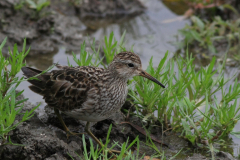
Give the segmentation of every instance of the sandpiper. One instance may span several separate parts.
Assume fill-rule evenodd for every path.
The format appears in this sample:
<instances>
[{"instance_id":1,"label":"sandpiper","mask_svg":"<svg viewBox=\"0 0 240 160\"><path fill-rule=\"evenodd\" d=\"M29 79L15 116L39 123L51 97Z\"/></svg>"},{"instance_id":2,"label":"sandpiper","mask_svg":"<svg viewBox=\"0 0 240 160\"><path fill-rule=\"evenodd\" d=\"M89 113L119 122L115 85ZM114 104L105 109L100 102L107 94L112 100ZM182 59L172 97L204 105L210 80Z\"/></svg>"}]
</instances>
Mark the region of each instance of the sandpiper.
<instances>
[{"instance_id":1,"label":"sandpiper","mask_svg":"<svg viewBox=\"0 0 240 160\"><path fill-rule=\"evenodd\" d=\"M56 114L63 126L68 136L77 134L70 131L65 124L59 112L59 110L67 115L80 120L87 121L85 130L100 146L104 146L101 143L92 133L89 126L90 122L97 122L106 119L115 112L121 108L125 101L127 96L127 80L135 76L143 76L165 88L166 87L156 79L143 70L139 56L131 52L121 52L115 56L113 60L107 69L88 66L84 66L72 67L57 65L58 70L53 70L50 72L45 73L37 77L40 80L28 80L32 85L28 87L35 93L42 95L49 107L53 107ZM28 67L22 67L22 71L27 78L40 74L42 71Z\"/></svg>"}]
</instances>

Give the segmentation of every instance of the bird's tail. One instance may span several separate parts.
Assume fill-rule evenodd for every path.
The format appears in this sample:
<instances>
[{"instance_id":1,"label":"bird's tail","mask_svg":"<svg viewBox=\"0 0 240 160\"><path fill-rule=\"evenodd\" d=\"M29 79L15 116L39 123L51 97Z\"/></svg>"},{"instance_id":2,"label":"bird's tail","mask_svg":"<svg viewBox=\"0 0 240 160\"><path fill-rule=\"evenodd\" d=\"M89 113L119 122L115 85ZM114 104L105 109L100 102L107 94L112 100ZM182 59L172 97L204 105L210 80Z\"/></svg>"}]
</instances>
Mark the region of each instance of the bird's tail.
<instances>
[{"instance_id":1,"label":"bird's tail","mask_svg":"<svg viewBox=\"0 0 240 160\"><path fill-rule=\"evenodd\" d=\"M43 95L43 90L45 90L46 84L49 79L50 79L50 75L47 71L47 73L45 73L41 75L37 76L38 80L36 79L32 80L28 80L28 82L32 84L32 85L28 87L34 92L39 93L37 94ZM25 77L26 75L26 78L29 78L37 75L43 72L40 70L28 67L22 67L21 69L24 74Z\"/></svg>"}]
</instances>

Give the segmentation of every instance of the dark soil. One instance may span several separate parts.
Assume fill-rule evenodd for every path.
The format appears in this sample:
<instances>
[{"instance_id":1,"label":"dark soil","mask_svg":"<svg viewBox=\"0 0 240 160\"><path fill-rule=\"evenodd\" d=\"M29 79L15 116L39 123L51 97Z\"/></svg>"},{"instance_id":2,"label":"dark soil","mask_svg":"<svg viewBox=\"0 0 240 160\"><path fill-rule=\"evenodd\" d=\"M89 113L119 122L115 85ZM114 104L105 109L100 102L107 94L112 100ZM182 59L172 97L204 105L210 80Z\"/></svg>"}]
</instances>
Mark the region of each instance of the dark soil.
<instances>
[{"instance_id":1,"label":"dark soil","mask_svg":"<svg viewBox=\"0 0 240 160\"><path fill-rule=\"evenodd\" d=\"M20 0L0 0L0 42L2 42L5 37L8 37L7 45L4 48L4 52L8 53L8 46L12 47L16 43L22 47L23 39L26 38L28 46L31 46L31 50L29 55L56 53L59 47L65 46L70 51L79 51L79 46L87 37L86 31L96 29L99 27L113 23L118 23L142 13L145 8L138 0L131 0L126 3L125 0L119 0L115 1L107 0L102 1L94 0L84 1L84 3L79 6L67 0L60 1L56 0L51 0L51 5L43 9L39 12L33 9L30 9L27 4L17 10L15 9L18 4L20 4Z\"/></svg>"},{"instance_id":2,"label":"dark soil","mask_svg":"<svg viewBox=\"0 0 240 160\"><path fill-rule=\"evenodd\" d=\"M34 159L39 160L43 159L50 160L54 160L71 159L71 157L77 160L81 156L82 158L83 148L82 139L76 136L72 136L68 140L62 126L51 108L46 106L43 112L38 111L32 118L18 126L9 134L13 143L21 144L24 146L8 145L0 146L0 159L5 160L11 160L15 159L26 160L30 160ZM144 143L146 140L146 136L140 133L129 125L120 123L125 121L125 115L119 111L118 111L108 119L97 123L92 123L91 129L94 135L99 138L105 143L107 133L110 125L112 124L112 128L110 136L111 143L110 141L109 148L114 141L120 144L126 142L128 138L130 142L139 136L140 141L140 154L151 155L156 154L155 150ZM163 147L159 144L155 142L154 143L159 149L164 150L166 156L171 157L184 148L190 148L182 151L176 159L210 159L194 151L190 147L187 141L170 132L165 135L161 136L161 129L155 127L150 130L160 140L169 145L169 147ZM76 120L66 116L62 115L65 122L71 131L80 133L84 131L85 122ZM230 154L223 152L216 153L216 159L223 160L232 160L233 158ZM131 123L142 127L141 120L134 116L129 118ZM30 103L26 102L22 112L30 111L34 106ZM89 149L90 144L88 140L89 139L88 135L85 135L86 139L87 147ZM21 119L21 116L17 116L16 123ZM97 143L93 141L95 148ZM117 146L115 150L121 150ZM136 149L134 146L132 150Z\"/></svg>"}]
</instances>

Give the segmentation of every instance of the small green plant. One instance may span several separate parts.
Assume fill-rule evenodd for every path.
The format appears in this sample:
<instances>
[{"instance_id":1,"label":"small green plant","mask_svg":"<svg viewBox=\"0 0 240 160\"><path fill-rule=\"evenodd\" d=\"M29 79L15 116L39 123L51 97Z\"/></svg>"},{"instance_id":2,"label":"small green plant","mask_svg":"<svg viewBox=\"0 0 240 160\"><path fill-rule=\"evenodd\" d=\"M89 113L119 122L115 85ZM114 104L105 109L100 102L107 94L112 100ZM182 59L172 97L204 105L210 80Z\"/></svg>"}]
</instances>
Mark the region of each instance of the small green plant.
<instances>
[{"instance_id":1,"label":"small green plant","mask_svg":"<svg viewBox=\"0 0 240 160\"><path fill-rule=\"evenodd\" d=\"M154 118L153 112L158 109L157 106L159 102L160 98L163 102L165 100L160 97L165 91L162 87L143 78L139 76L136 77L134 77L133 85L131 85L132 87L129 92L129 94L132 98L133 99L135 104L139 105L138 107L138 111L144 120L146 120L151 117ZM153 62L152 64L153 57L150 59L148 68L146 70L148 73L157 79L164 84L166 84L169 79L168 74L170 73L167 73L169 68L168 67L170 66L164 66L168 54L166 53L165 57L161 60L156 70L153 66ZM166 104L167 106L167 101Z\"/></svg>"},{"instance_id":2,"label":"small green plant","mask_svg":"<svg viewBox=\"0 0 240 160\"><path fill-rule=\"evenodd\" d=\"M26 52L25 50L26 46L26 40L24 40L23 48L21 52L18 52L16 43L14 47L12 52L9 48L10 57L7 59L3 56L2 52L2 48L3 48L6 42L7 38L5 38L5 40L1 43L0 50L0 105L0 145L9 144L13 144L10 139L10 137L9 136L9 141L7 140L8 134L9 132L13 130L21 123L27 120L33 116L34 115L34 111L38 106L34 107L31 111L27 111L24 113L20 113L24 105L23 102L24 102L28 99L25 99L17 101L16 98L21 95L23 91L16 93L16 89L23 79L23 76L20 80L16 75L25 64L23 61L30 49L29 48ZM18 114L19 116L19 113L23 115L21 120L17 123L15 123L15 119Z\"/></svg>"},{"instance_id":3,"label":"small green plant","mask_svg":"<svg viewBox=\"0 0 240 160\"><path fill-rule=\"evenodd\" d=\"M94 148L93 144L91 139L89 139L90 143L90 151L88 152L86 143L84 134L83 137L82 135L84 149L83 153L83 157L81 157L79 156L80 159L89 160L104 160L110 160L113 158L110 154L109 156L107 151L108 149L106 148L111 140L109 138L112 126L111 124L110 126L107 135L106 141L104 147L102 148ZM144 155L140 156L139 155L139 140L137 136L130 144L128 144L128 140L119 146L118 142L114 142L114 144L109 149L115 148L113 147L118 146L121 148L120 154L115 156L118 156L114 159L119 160L123 160L121 159L129 160L133 160L142 159ZM137 148L137 152L136 154L132 154L131 147L136 143ZM73 159L71 155L69 155L72 159ZM108 157L110 156L110 158Z\"/></svg>"},{"instance_id":4,"label":"small green plant","mask_svg":"<svg viewBox=\"0 0 240 160\"><path fill-rule=\"evenodd\" d=\"M104 54L106 59L106 63L108 64L112 61L114 56L121 51L125 51L126 49L122 46L124 46L124 39L126 32L125 30L120 40L119 44L118 46L118 41L112 39L114 39L114 34L112 31L109 36L110 37L105 36L104 40L105 44L105 47L103 47Z\"/></svg>"},{"instance_id":5,"label":"small green plant","mask_svg":"<svg viewBox=\"0 0 240 160\"><path fill-rule=\"evenodd\" d=\"M97 67L102 63L103 57L101 60L99 57L99 49L97 53L94 49L93 51L95 51L94 54L91 54L86 51L86 45L84 41L82 45L81 43L80 52L80 58L78 59L75 53L72 52L73 58L73 59L76 63L77 65L82 66L93 66ZM68 65L71 66L72 66L69 61L69 58L68 60ZM95 41L92 42L95 44ZM95 57L95 61L94 59Z\"/></svg>"},{"instance_id":6,"label":"small green plant","mask_svg":"<svg viewBox=\"0 0 240 160\"><path fill-rule=\"evenodd\" d=\"M207 21L203 21L197 17L196 16L192 16L191 18L192 24L191 26L187 25L182 29L179 30L179 33L185 38L180 42L176 43L176 44L180 49L185 48L186 48L187 43L190 48L192 47L196 47L200 49L201 51L201 48L206 49L211 53L216 53L222 49L218 50L219 46L223 44L227 44L231 46L239 42L240 32L240 19L238 19L234 21L225 21L223 20L219 17L215 17L212 22Z\"/></svg>"},{"instance_id":7,"label":"small green plant","mask_svg":"<svg viewBox=\"0 0 240 160\"><path fill-rule=\"evenodd\" d=\"M38 12L39 12L45 7L49 6L50 5L50 1L48 0L26 0L26 3L28 3L30 8L34 9Z\"/></svg>"},{"instance_id":8,"label":"small green plant","mask_svg":"<svg viewBox=\"0 0 240 160\"><path fill-rule=\"evenodd\" d=\"M50 5L50 1L48 0L20 0L19 3L15 4L14 9L17 10L21 9L26 5L28 5L29 8L36 10L37 14L38 13L44 8Z\"/></svg>"},{"instance_id":9,"label":"small green plant","mask_svg":"<svg viewBox=\"0 0 240 160\"><path fill-rule=\"evenodd\" d=\"M76 63L77 65L82 66L93 66L97 67L100 65L102 65L106 70L108 64L111 62L116 54L122 51L126 51L126 49L124 47L124 39L126 32L125 30L119 42L114 38L114 34L112 31L109 36L110 37L105 36L104 41L105 47L103 47L103 54L104 54L102 58L100 56L100 45L96 51L95 39L94 38L92 42L90 42L92 53L86 51L86 45L84 41L82 45L81 43L80 52L80 58L78 59L75 53L72 53L73 57L73 59ZM68 59L68 65L71 66L72 66L69 61Z\"/></svg>"}]
</instances>

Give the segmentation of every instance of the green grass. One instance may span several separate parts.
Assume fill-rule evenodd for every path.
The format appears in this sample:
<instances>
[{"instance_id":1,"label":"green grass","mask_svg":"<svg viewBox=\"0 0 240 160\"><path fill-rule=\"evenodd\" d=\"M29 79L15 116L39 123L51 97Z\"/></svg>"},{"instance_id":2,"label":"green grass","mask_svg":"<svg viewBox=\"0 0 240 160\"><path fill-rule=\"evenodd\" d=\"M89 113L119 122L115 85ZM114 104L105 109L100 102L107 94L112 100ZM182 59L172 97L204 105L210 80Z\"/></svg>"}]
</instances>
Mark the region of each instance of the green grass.
<instances>
[{"instance_id":1,"label":"green grass","mask_svg":"<svg viewBox=\"0 0 240 160\"><path fill-rule=\"evenodd\" d=\"M110 140L109 138L112 126L111 124L110 126L107 135L106 141L103 148L97 148L99 147L98 145L95 149L91 139L89 139L90 143L90 147L89 145L90 151L88 151L85 138L84 134L82 137L83 141L83 157L82 157L78 155L79 158L83 160L111 160L113 157L113 155L109 155L109 154L106 147L109 144ZM120 147L121 149L120 153L119 155L115 155L117 156L116 160L123 160L121 159L129 160L133 160L142 159L144 155L140 156L139 153L139 140L137 136L134 140L129 144L128 140L122 144L117 143L119 142L114 142L114 144L108 149L112 149L116 146ZM136 145L136 152L134 155L133 152L130 148L134 146L132 145ZM73 159L74 159L70 154L68 155Z\"/></svg>"},{"instance_id":2,"label":"green grass","mask_svg":"<svg viewBox=\"0 0 240 160\"><path fill-rule=\"evenodd\" d=\"M21 112L25 102L28 100L27 98L22 100L17 101L16 98L22 95L23 91L16 93L16 88L22 83L20 82L26 81L32 79L36 79L37 75L34 77L25 80L23 76L20 78L16 76L20 71L22 67L26 65L26 63L24 63L24 59L27 55L31 49L26 50L26 38L24 41L22 51L19 52L16 43L14 46L12 52L9 47L9 58L5 58L3 55L2 50L7 40L6 37L2 43L1 42L0 49L0 142L1 140L0 146L9 144L16 145L12 143L8 133L13 130L20 124L25 121L29 119L34 115L34 111L38 108L40 104L35 107L29 111L22 113ZM16 116L21 116L21 120L17 123L15 122ZM52 69L55 66L51 66L46 70L42 72L44 73Z\"/></svg>"},{"instance_id":3,"label":"green grass","mask_svg":"<svg viewBox=\"0 0 240 160\"><path fill-rule=\"evenodd\" d=\"M2 48L3 48L6 42L7 38L5 38L5 40L1 43L0 48L0 71L1 69L0 76L0 140L2 140L2 143L0 145L11 144L13 144L10 139L8 140L8 133L13 130L21 123L29 119L33 116L34 112L34 111L38 106L34 107L31 111L27 111L24 113L20 113L24 105L24 103L27 99L16 101L16 98L21 95L23 91L16 93L16 89L23 80L23 77L21 78L16 77L16 74L20 71L21 67L25 65L26 64L22 62L30 50L25 51L26 47L26 40L24 40L23 48L21 52L18 51L17 46L18 45L14 45L13 51L9 50L10 57L7 59L3 56L2 52ZM15 121L16 116L22 114L22 118L18 123L14 123Z\"/></svg>"},{"instance_id":4,"label":"green grass","mask_svg":"<svg viewBox=\"0 0 240 160\"><path fill-rule=\"evenodd\" d=\"M82 45L81 43L80 52L80 56L81 57L77 58L76 54L72 52L73 58L77 65L82 66L92 66L99 67L100 65L106 69L108 64L111 63L111 62L116 54L122 51L126 51L126 49L124 46L124 39L126 32L125 30L123 34L121 37L119 42L115 39L114 34L112 31L109 36L105 36L104 41L104 45L106 45L102 47L103 51L103 57L100 57L100 47L101 47L100 45L96 51L96 46L95 39L92 40L92 43L90 40L89 43L91 47L91 52L87 52L86 49L86 45L85 40ZM68 65L72 67L72 63L71 65L68 59Z\"/></svg>"},{"instance_id":5,"label":"green grass","mask_svg":"<svg viewBox=\"0 0 240 160\"><path fill-rule=\"evenodd\" d=\"M220 52L223 48L217 49L220 45L224 44L229 45L230 48L237 44L239 42L240 30L239 26L240 24L240 19L225 21L220 18L222 17L215 17L212 22L208 21L204 21L199 18L195 16L192 16L191 19L192 25L187 24L184 28L179 30L179 34L183 36L183 40L179 42L175 43L179 48L179 49L186 48L187 45L192 48L197 48L202 52L205 50L212 54Z\"/></svg>"},{"instance_id":6,"label":"green grass","mask_svg":"<svg viewBox=\"0 0 240 160\"><path fill-rule=\"evenodd\" d=\"M17 10L21 9L25 6L34 10L37 12L39 12L44 8L50 5L50 0L20 0L16 5L15 3L14 9Z\"/></svg>"}]
</instances>

